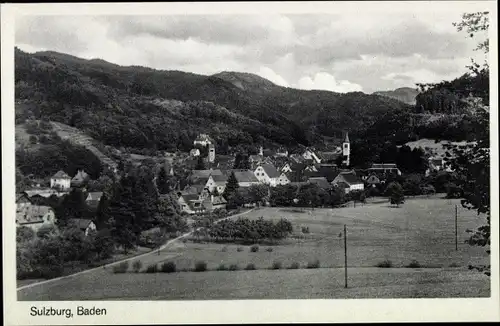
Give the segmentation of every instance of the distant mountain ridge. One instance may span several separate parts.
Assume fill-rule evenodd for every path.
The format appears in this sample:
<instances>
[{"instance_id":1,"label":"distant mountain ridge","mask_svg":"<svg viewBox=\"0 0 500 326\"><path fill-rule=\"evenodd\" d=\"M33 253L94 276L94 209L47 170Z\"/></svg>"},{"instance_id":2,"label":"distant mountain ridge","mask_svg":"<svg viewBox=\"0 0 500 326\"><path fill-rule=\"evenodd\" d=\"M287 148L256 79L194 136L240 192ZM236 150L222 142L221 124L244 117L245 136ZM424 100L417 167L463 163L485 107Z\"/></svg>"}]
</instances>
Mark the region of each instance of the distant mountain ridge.
<instances>
[{"instance_id":1,"label":"distant mountain ridge","mask_svg":"<svg viewBox=\"0 0 500 326\"><path fill-rule=\"evenodd\" d=\"M373 93L374 95L378 95L387 97L392 98L398 100L407 104L414 105L416 104L416 98L419 93L419 91L415 88L405 87L401 87L403 88L398 88L394 90L388 91L378 91Z\"/></svg>"},{"instance_id":2,"label":"distant mountain ridge","mask_svg":"<svg viewBox=\"0 0 500 326\"><path fill-rule=\"evenodd\" d=\"M326 91L311 91L282 87L254 74L226 71L209 76L179 71L167 71L135 66L124 67L99 59L88 60L60 53L49 51L31 54L15 49L16 100L27 102L23 109L16 107L16 118L19 122L30 117L38 119L43 117L78 128L97 140L109 145L142 148L152 148L170 150L180 149L185 150L192 146L192 141L200 131L214 136L222 152L240 146L275 146L320 145L325 137L339 137L347 130L354 136L365 129L381 116L388 113L411 111L411 107L397 100L376 95L357 92L342 94Z\"/></svg>"}]
</instances>

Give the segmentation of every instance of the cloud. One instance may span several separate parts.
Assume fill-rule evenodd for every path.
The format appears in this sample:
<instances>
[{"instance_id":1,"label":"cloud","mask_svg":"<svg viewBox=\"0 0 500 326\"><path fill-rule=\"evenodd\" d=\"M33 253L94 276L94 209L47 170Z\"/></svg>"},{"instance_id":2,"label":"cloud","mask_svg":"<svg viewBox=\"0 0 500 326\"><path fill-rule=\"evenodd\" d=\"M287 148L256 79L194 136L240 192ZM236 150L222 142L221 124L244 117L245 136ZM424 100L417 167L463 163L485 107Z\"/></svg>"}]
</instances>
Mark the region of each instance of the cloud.
<instances>
[{"instance_id":1,"label":"cloud","mask_svg":"<svg viewBox=\"0 0 500 326\"><path fill-rule=\"evenodd\" d=\"M277 74L271 69L267 67L261 67L257 74L262 77L267 79L276 84L280 86L288 87L289 85L287 81L281 76Z\"/></svg>"},{"instance_id":2,"label":"cloud","mask_svg":"<svg viewBox=\"0 0 500 326\"><path fill-rule=\"evenodd\" d=\"M202 74L209 74L230 70L255 73L280 85L295 87L325 89L341 92L359 90L370 92L408 86L412 87L421 80L455 78L467 71L465 67L476 54L473 50L478 42L456 31L451 22L460 20L460 15L452 16L448 13L413 12L393 14L355 13L283 15L230 15L100 16L23 16L16 19L16 45L27 51L52 50L87 58L99 58L122 65L142 65L158 69L187 71Z\"/></svg>"},{"instance_id":3,"label":"cloud","mask_svg":"<svg viewBox=\"0 0 500 326\"><path fill-rule=\"evenodd\" d=\"M352 83L346 80L337 81L334 76L325 72L320 72L315 74L313 78L307 76L301 77L298 83L299 88L310 90L327 90L340 93L345 93L349 92L362 91L361 85Z\"/></svg>"}]
</instances>

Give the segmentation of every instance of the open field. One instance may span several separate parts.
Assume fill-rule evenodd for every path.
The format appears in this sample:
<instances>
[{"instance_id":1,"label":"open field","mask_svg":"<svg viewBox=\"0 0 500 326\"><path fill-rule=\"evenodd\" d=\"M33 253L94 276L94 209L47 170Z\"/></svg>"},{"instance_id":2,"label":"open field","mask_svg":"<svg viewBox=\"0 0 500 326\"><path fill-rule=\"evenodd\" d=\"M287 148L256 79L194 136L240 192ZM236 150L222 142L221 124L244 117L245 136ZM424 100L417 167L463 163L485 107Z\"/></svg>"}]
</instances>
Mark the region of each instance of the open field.
<instances>
[{"instance_id":1,"label":"open field","mask_svg":"<svg viewBox=\"0 0 500 326\"><path fill-rule=\"evenodd\" d=\"M220 272L215 271L198 273L194 272L167 274L146 274L142 273L112 274L103 271L99 273L85 274L81 278L63 280L57 284L45 284L34 288L18 291L18 300L157 300L258 299L358 298L381 298L458 297L489 297L489 279L486 275L471 271L457 270L425 269L419 270L405 269L349 268L349 289L344 288L343 268L335 269L271 270Z\"/></svg>"},{"instance_id":2,"label":"open field","mask_svg":"<svg viewBox=\"0 0 500 326\"><path fill-rule=\"evenodd\" d=\"M308 226L311 232L302 239L291 239L280 245L271 246L261 245L258 252L250 252L250 247L236 244L195 243L176 240L159 253L153 253L140 258L144 268L151 264L174 261L178 269L191 269L197 261L206 261L210 271L200 272L158 273L154 274L138 273L113 274L111 268L104 269L54 282L19 290L18 294L19 300L79 300L122 299L206 299L255 298L346 298L415 297L466 297L489 296L489 278L482 273L467 270L468 264L485 264L489 258L484 248L471 247L462 242L468 237L466 229L474 229L485 221L481 218L459 206L458 225L458 251L455 251L454 209L459 200L451 201L437 198L425 199L410 199L398 209L383 203L336 209L316 209L262 208L251 211L244 217L287 218L292 222L295 230L300 230L302 226ZM349 289L343 289L343 240L338 236L347 224L348 238ZM222 264L226 266L237 264L242 270L249 263L254 263L258 271L212 271ZM300 270L268 270L275 261L280 261L285 269L295 262L301 265ZM304 269L307 263L319 258L321 269ZM373 268L385 259L391 260L394 268ZM417 260L423 268L402 268L413 260Z\"/></svg>"},{"instance_id":3,"label":"open field","mask_svg":"<svg viewBox=\"0 0 500 326\"><path fill-rule=\"evenodd\" d=\"M440 157L444 157L446 150L444 147L445 144L460 145L465 145L468 143L464 141L460 142L440 141L436 143L434 139L427 139L423 138L416 141L406 143L412 150L419 147L425 150L429 154Z\"/></svg>"}]
</instances>

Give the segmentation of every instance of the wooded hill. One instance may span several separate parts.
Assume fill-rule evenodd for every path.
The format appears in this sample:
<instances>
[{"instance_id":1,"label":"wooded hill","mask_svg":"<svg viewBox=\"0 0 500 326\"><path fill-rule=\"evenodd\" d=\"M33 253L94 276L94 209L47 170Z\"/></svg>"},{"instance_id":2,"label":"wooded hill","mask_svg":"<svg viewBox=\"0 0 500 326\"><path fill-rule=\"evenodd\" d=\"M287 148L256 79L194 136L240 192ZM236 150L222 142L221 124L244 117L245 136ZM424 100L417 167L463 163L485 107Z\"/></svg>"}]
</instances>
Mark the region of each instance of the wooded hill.
<instances>
[{"instance_id":1,"label":"wooded hill","mask_svg":"<svg viewBox=\"0 0 500 326\"><path fill-rule=\"evenodd\" d=\"M30 54L15 49L16 123L22 123L26 118L45 119L61 122L80 129L96 139L110 145L139 148L152 148L166 150L188 150L197 134L201 132L208 133L217 141L219 152L223 153L236 146L283 145L287 146L321 144L323 136L341 138L343 132L349 131L356 133L369 127L384 113L409 111L411 107L399 101L359 92L342 94L325 91L306 91L278 86L261 77L246 73L224 72L210 76L199 75L177 71L162 71L137 66L123 67L101 60L87 60L55 52L41 52Z\"/></svg>"}]
</instances>

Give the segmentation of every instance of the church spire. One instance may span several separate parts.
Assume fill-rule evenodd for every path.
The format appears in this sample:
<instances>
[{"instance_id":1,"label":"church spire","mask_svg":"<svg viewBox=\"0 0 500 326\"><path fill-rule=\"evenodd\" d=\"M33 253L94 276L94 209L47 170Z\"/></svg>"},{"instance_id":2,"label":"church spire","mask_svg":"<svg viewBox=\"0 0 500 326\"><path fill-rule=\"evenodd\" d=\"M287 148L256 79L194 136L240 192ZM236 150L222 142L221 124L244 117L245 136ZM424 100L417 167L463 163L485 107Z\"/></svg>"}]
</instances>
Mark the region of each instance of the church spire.
<instances>
[{"instance_id":1,"label":"church spire","mask_svg":"<svg viewBox=\"0 0 500 326\"><path fill-rule=\"evenodd\" d=\"M349 142L348 132L346 132L345 136L344 143L349 143L350 141Z\"/></svg>"}]
</instances>

